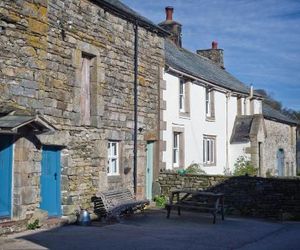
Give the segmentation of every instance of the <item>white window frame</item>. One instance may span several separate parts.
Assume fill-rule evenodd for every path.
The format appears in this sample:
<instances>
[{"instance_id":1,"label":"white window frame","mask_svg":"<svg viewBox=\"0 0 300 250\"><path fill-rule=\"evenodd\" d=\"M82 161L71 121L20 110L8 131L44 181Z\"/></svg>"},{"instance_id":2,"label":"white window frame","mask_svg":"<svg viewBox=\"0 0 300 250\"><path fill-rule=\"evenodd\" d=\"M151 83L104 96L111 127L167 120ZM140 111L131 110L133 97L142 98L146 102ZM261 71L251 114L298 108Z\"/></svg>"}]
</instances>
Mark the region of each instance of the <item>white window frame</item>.
<instances>
[{"instance_id":1,"label":"white window frame","mask_svg":"<svg viewBox=\"0 0 300 250\"><path fill-rule=\"evenodd\" d=\"M203 164L206 165L215 165L216 163L216 137L212 136L204 136L203 139Z\"/></svg>"},{"instance_id":2,"label":"white window frame","mask_svg":"<svg viewBox=\"0 0 300 250\"><path fill-rule=\"evenodd\" d=\"M115 141L108 141L108 147L107 145L108 154L108 158L107 173L109 176L118 175L119 175L119 142ZM116 161L115 169L113 169L114 165L113 164L114 161ZM114 153L115 152L117 153Z\"/></svg>"},{"instance_id":3,"label":"white window frame","mask_svg":"<svg viewBox=\"0 0 300 250\"><path fill-rule=\"evenodd\" d=\"M206 88L205 93L206 109L206 117L211 117L212 113L211 110L212 112L211 107L211 92L209 88Z\"/></svg>"},{"instance_id":4,"label":"white window frame","mask_svg":"<svg viewBox=\"0 0 300 250\"><path fill-rule=\"evenodd\" d=\"M184 80L180 79L179 84L179 111L181 112L185 112L186 110L185 103L186 87L186 82L185 84Z\"/></svg>"},{"instance_id":5,"label":"white window frame","mask_svg":"<svg viewBox=\"0 0 300 250\"><path fill-rule=\"evenodd\" d=\"M179 167L180 159L180 133L178 132L173 132L173 150L172 150L173 152L172 157L173 157L172 159L173 167Z\"/></svg>"}]
</instances>

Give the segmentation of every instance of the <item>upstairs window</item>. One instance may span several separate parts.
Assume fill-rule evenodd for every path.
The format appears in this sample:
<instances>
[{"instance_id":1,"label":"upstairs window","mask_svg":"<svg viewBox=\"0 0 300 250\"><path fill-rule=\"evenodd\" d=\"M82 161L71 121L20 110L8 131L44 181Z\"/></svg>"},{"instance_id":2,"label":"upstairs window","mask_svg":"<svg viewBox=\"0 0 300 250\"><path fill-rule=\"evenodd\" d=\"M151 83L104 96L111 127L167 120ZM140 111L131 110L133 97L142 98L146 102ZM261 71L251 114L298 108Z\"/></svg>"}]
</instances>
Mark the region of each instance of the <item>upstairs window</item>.
<instances>
[{"instance_id":1,"label":"upstairs window","mask_svg":"<svg viewBox=\"0 0 300 250\"><path fill-rule=\"evenodd\" d=\"M110 141L109 140L107 149L108 151L108 159L107 174L110 175L118 175L119 173L119 155L118 150L119 152L119 143L114 141Z\"/></svg>"},{"instance_id":2,"label":"upstairs window","mask_svg":"<svg viewBox=\"0 0 300 250\"><path fill-rule=\"evenodd\" d=\"M179 84L179 110L180 116L189 116L190 109L189 107L190 103L189 99L190 101L189 93L190 83L184 80L185 79L180 79Z\"/></svg>"},{"instance_id":3,"label":"upstairs window","mask_svg":"<svg viewBox=\"0 0 300 250\"><path fill-rule=\"evenodd\" d=\"M80 104L81 120L81 124L84 125L90 125L91 115L91 70L93 63L92 64L93 57L85 54L82 54L81 67L81 79Z\"/></svg>"},{"instance_id":4,"label":"upstairs window","mask_svg":"<svg viewBox=\"0 0 300 250\"><path fill-rule=\"evenodd\" d=\"M180 80L179 93L179 110L180 112L184 112L186 111L185 108L185 101L186 85L184 81L182 80Z\"/></svg>"},{"instance_id":5,"label":"upstairs window","mask_svg":"<svg viewBox=\"0 0 300 250\"><path fill-rule=\"evenodd\" d=\"M206 117L210 119L214 119L215 117L214 100L214 91L212 89L208 88L206 88L205 97L206 114Z\"/></svg>"}]
</instances>

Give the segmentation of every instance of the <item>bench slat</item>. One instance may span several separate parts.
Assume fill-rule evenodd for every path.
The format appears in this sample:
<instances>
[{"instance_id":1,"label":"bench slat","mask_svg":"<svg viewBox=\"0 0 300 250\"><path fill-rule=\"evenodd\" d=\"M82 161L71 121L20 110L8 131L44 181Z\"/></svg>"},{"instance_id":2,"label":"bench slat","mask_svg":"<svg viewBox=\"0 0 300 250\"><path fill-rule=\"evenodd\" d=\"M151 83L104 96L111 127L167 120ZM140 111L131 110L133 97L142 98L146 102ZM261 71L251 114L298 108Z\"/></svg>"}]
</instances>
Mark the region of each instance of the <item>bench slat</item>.
<instances>
[{"instance_id":1,"label":"bench slat","mask_svg":"<svg viewBox=\"0 0 300 250\"><path fill-rule=\"evenodd\" d=\"M132 194L128 189L122 189L118 190L115 190L96 193L98 194L92 198L92 202L94 202L94 211L100 218L102 217L119 216L124 213L131 212L137 210L143 210L145 206L149 204L149 200L136 200Z\"/></svg>"}]
</instances>

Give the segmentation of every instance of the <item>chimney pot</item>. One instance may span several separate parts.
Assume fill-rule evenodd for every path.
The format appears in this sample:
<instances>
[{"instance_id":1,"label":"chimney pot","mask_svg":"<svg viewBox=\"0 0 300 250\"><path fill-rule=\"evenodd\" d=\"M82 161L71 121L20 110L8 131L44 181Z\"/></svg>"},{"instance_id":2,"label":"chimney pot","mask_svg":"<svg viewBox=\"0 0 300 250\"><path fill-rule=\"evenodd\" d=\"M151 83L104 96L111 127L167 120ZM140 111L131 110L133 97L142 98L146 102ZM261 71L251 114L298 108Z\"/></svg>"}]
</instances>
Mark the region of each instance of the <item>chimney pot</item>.
<instances>
[{"instance_id":1,"label":"chimney pot","mask_svg":"<svg viewBox=\"0 0 300 250\"><path fill-rule=\"evenodd\" d=\"M212 44L212 49L218 49L218 43L215 41L213 41Z\"/></svg>"},{"instance_id":2,"label":"chimney pot","mask_svg":"<svg viewBox=\"0 0 300 250\"><path fill-rule=\"evenodd\" d=\"M173 14L174 8L172 6L168 6L165 8L166 12L166 20L168 20L172 21L173 19Z\"/></svg>"}]
</instances>

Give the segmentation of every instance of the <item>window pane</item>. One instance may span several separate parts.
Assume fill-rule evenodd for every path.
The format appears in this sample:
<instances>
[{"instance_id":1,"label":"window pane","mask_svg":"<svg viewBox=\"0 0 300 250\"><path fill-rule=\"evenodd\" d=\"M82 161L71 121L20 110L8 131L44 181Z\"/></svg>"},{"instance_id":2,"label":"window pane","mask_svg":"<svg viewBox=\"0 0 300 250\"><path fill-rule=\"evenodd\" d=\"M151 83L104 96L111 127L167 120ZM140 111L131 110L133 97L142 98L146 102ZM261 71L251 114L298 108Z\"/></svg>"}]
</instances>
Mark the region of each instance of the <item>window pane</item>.
<instances>
[{"instance_id":1,"label":"window pane","mask_svg":"<svg viewBox=\"0 0 300 250\"><path fill-rule=\"evenodd\" d=\"M173 144L174 142L174 148L177 148L178 146L178 134L176 133L175 132L173 137L174 141Z\"/></svg>"},{"instance_id":2,"label":"window pane","mask_svg":"<svg viewBox=\"0 0 300 250\"><path fill-rule=\"evenodd\" d=\"M113 156L117 156L117 143L113 143L112 145L113 151Z\"/></svg>"},{"instance_id":3,"label":"window pane","mask_svg":"<svg viewBox=\"0 0 300 250\"><path fill-rule=\"evenodd\" d=\"M173 164L177 166L178 166L179 162L179 138L180 134L175 132L174 134L173 132Z\"/></svg>"},{"instance_id":4,"label":"window pane","mask_svg":"<svg viewBox=\"0 0 300 250\"><path fill-rule=\"evenodd\" d=\"M203 143L203 160L204 164L206 161L206 149L205 144L206 146L206 141L204 138Z\"/></svg>"},{"instance_id":5,"label":"window pane","mask_svg":"<svg viewBox=\"0 0 300 250\"><path fill-rule=\"evenodd\" d=\"M185 83L181 80L180 80L179 95L179 107L182 112L184 109L184 103L185 87Z\"/></svg>"},{"instance_id":6,"label":"window pane","mask_svg":"<svg viewBox=\"0 0 300 250\"><path fill-rule=\"evenodd\" d=\"M173 163L177 163L177 158L176 151L177 150L173 149Z\"/></svg>"},{"instance_id":7,"label":"window pane","mask_svg":"<svg viewBox=\"0 0 300 250\"><path fill-rule=\"evenodd\" d=\"M213 139L209 140L211 141L211 151L210 149L211 155L211 163L214 163L214 140Z\"/></svg>"},{"instance_id":8,"label":"window pane","mask_svg":"<svg viewBox=\"0 0 300 250\"><path fill-rule=\"evenodd\" d=\"M180 94L181 96L184 92L184 85L183 81L180 81Z\"/></svg>"},{"instance_id":9,"label":"window pane","mask_svg":"<svg viewBox=\"0 0 300 250\"><path fill-rule=\"evenodd\" d=\"M207 148L206 146L207 154L207 162L210 162L211 161L210 156L210 141L207 139L206 143L207 141Z\"/></svg>"},{"instance_id":10,"label":"window pane","mask_svg":"<svg viewBox=\"0 0 300 250\"><path fill-rule=\"evenodd\" d=\"M107 173L110 174L118 174L118 142L108 142L108 162Z\"/></svg>"},{"instance_id":11,"label":"window pane","mask_svg":"<svg viewBox=\"0 0 300 250\"><path fill-rule=\"evenodd\" d=\"M113 159L111 160L112 172L113 174L117 173L117 159Z\"/></svg>"}]
</instances>

